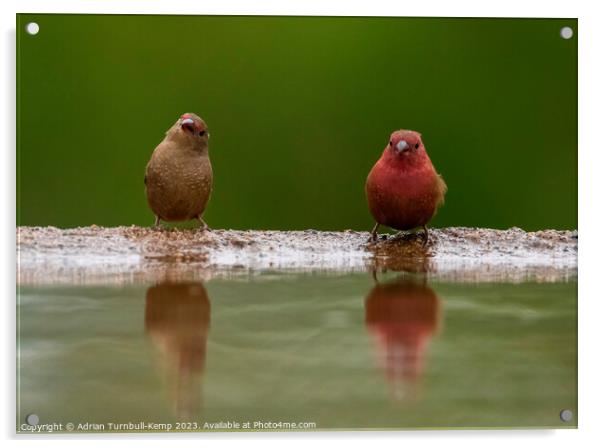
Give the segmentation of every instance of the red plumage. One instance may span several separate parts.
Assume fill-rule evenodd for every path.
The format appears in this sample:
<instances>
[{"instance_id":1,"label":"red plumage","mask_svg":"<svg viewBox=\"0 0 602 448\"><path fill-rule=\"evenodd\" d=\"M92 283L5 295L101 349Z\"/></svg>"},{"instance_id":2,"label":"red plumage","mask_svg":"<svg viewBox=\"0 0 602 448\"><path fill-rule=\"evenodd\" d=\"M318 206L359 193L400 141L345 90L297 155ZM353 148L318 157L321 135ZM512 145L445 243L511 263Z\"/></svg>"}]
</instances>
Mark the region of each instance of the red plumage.
<instances>
[{"instance_id":1,"label":"red plumage","mask_svg":"<svg viewBox=\"0 0 602 448\"><path fill-rule=\"evenodd\" d=\"M381 157L376 163L368 175L365 188L369 209L376 222L375 226L372 232L372 238L375 239L378 226L382 224L397 230L407 230L422 227L426 230L426 226L443 202L447 187L441 176L437 173L428 155L418 132L407 130L400 130L392 133L389 143L384 150ZM428 239L428 233L426 233L425 244Z\"/></svg>"}]
</instances>

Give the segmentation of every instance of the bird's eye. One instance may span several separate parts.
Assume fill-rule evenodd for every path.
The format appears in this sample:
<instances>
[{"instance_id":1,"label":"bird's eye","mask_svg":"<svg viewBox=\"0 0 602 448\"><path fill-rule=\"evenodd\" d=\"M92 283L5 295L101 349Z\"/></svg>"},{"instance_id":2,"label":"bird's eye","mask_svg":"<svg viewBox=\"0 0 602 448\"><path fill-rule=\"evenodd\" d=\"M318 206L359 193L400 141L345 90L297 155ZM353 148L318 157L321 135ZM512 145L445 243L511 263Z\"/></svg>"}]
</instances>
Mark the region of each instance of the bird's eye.
<instances>
[{"instance_id":1,"label":"bird's eye","mask_svg":"<svg viewBox=\"0 0 602 448\"><path fill-rule=\"evenodd\" d=\"M391 140L389 143L390 146L393 146L393 142Z\"/></svg>"},{"instance_id":2,"label":"bird's eye","mask_svg":"<svg viewBox=\"0 0 602 448\"><path fill-rule=\"evenodd\" d=\"M199 134L199 136L203 136L205 133L205 131L200 131Z\"/></svg>"},{"instance_id":3,"label":"bird's eye","mask_svg":"<svg viewBox=\"0 0 602 448\"><path fill-rule=\"evenodd\" d=\"M419 147L419 143L416 143L415 145L415 149L418 149Z\"/></svg>"}]
</instances>

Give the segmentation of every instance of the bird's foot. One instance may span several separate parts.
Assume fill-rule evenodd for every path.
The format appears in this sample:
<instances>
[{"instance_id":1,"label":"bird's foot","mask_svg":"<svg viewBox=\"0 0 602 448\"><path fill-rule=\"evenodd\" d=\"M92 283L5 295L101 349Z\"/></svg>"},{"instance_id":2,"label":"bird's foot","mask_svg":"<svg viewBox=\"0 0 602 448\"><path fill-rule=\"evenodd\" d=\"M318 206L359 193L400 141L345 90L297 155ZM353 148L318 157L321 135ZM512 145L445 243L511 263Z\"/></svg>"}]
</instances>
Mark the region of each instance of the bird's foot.
<instances>
[{"instance_id":1,"label":"bird's foot","mask_svg":"<svg viewBox=\"0 0 602 448\"><path fill-rule=\"evenodd\" d=\"M200 224L200 225L199 229L204 232L206 231L211 232L212 230L202 218L203 217L198 216L197 219L199 220Z\"/></svg>"},{"instance_id":2,"label":"bird's foot","mask_svg":"<svg viewBox=\"0 0 602 448\"><path fill-rule=\"evenodd\" d=\"M423 238L422 247L426 247L428 245L429 239L429 234L428 230L426 226L423 226L424 231L423 236Z\"/></svg>"}]
</instances>

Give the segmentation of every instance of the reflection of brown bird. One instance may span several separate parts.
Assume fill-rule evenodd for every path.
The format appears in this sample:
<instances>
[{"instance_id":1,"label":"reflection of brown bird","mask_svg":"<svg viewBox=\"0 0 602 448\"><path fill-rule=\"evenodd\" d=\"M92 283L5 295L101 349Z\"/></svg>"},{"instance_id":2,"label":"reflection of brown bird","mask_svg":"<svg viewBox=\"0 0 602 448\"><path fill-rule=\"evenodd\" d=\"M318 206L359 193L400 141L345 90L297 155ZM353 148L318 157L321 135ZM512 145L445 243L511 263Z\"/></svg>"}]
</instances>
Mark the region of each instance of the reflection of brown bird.
<instances>
[{"instance_id":1,"label":"reflection of brown bird","mask_svg":"<svg viewBox=\"0 0 602 448\"><path fill-rule=\"evenodd\" d=\"M159 225L160 220L171 221L184 221L198 218L204 228L208 228L202 217L212 191L213 175L208 153L208 140L209 136L206 125L202 119L194 114L188 113L181 116L179 120L168 130L164 139L154 151L146 168L145 180L147 200L151 209L156 217L155 226Z\"/></svg>"},{"instance_id":2,"label":"reflection of brown bird","mask_svg":"<svg viewBox=\"0 0 602 448\"><path fill-rule=\"evenodd\" d=\"M377 344L381 350L382 363L395 398L401 398L404 386L409 386L409 392L416 392L414 385L422 376L426 349L429 341L439 326L440 314L440 306L438 297L432 289L425 285L409 279L400 278L391 282L375 285L365 300L365 318L366 326L375 337Z\"/></svg>"},{"instance_id":3,"label":"reflection of brown bird","mask_svg":"<svg viewBox=\"0 0 602 448\"><path fill-rule=\"evenodd\" d=\"M171 283L167 282L151 287L146 292L145 327L153 342L162 355L161 362L167 371L175 390L176 411L179 417L190 417L198 412L202 373L205 365L207 340L210 320L210 303L205 289L202 284L197 282L183 283Z\"/></svg>"}]
</instances>

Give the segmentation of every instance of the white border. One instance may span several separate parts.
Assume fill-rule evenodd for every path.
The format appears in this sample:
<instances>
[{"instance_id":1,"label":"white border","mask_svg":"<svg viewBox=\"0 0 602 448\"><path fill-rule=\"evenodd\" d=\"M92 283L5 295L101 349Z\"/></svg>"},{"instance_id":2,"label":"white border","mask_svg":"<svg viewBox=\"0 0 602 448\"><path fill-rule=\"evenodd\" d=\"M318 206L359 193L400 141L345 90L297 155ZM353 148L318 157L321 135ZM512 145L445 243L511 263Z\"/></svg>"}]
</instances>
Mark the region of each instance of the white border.
<instances>
[{"instance_id":1,"label":"white border","mask_svg":"<svg viewBox=\"0 0 602 448\"><path fill-rule=\"evenodd\" d=\"M14 444L14 402L15 308L14 295L15 155L15 114L14 33L16 12L95 13L284 15L447 16L472 17L579 17L579 63L579 277L579 430L535 431L479 431L310 433L224 434L180 435L178 443L197 446L201 443L242 443L262 447L266 444L301 446L318 442L332 443L337 439L346 439L345 444L361 446L373 441L381 445L401 446L419 442L420 446L477 447L487 444L488 448L527 443L566 448L574 444L586 446L599 437L601 395L599 385L602 380L600 353L602 306L602 293L595 278L600 276L598 255L602 250L597 232L602 232L601 222L600 171L602 167L602 116L597 113L602 103L601 86L602 23L594 2L509 0L496 2L459 0L445 1L319 0L228 0L175 2L171 0L22 0L18 2L4 0L0 2L3 44L1 82L4 104L0 111L0 135L3 139L0 164L3 170L2 221L2 265L0 271L4 293L2 359L5 365L0 369L4 390L4 399L0 410L1 434ZM110 443L125 446L133 444L164 446L168 436L149 436L118 436L103 436L87 437L85 443L104 446L110 438ZM80 444L82 437L46 437L40 442L59 446L72 442ZM27 436L26 443L37 440Z\"/></svg>"},{"instance_id":2,"label":"white border","mask_svg":"<svg viewBox=\"0 0 602 448\"><path fill-rule=\"evenodd\" d=\"M509 0L495 4L482 5L479 1L395 1L373 0L369 1L347 0L317 0L301 1L255 0L251 2L246 0L196 1L179 2L159 0L143 2L136 0L117 1L113 0L63 0L53 1L51 6L47 0L24 0L19 2L18 8L19 12L55 12L108 13L131 14L139 13L150 14L209 14L254 15L298 15L375 16L382 15L405 16L440 16L479 17L502 16L535 17L575 17L578 9L577 2L563 2L555 0L530 2L517 0Z\"/></svg>"}]
</instances>

